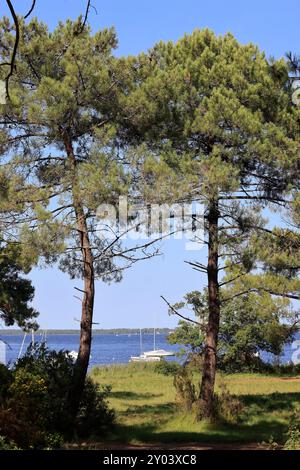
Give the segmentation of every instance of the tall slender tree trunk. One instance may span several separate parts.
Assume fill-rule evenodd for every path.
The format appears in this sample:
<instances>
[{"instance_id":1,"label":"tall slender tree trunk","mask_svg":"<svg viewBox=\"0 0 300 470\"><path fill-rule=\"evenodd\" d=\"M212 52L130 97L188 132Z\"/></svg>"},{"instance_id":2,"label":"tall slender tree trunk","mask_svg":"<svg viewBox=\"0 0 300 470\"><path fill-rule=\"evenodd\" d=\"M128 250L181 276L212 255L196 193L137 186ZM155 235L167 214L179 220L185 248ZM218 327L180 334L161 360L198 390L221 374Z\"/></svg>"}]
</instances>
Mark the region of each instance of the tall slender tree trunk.
<instances>
[{"instance_id":1,"label":"tall slender tree trunk","mask_svg":"<svg viewBox=\"0 0 300 470\"><path fill-rule=\"evenodd\" d=\"M84 280L81 318L80 327L80 340L78 356L75 364L72 387L69 399L70 401L70 409L73 417L75 418L77 413L84 388L89 362L91 349L94 302L95 290L94 267L94 262L88 229L87 220L78 190L78 186L76 170L76 160L71 139L65 134L64 138L65 146L69 163L73 171L72 191L73 205L74 207L82 257L83 271L83 282Z\"/></svg>"},{"instance_id":2,"label":"tall slender tree trunk","mask_svg":"<svg viewBox=\"0 0 300 470\"><path fill-rule=\"evenodd\" d=\"M218 255L219 243L218 230L219 212L217 200L212 200L209 205L207 219L209 239L208 242L208 263L207 267L208 287L208 298L209 314L206 332L202 378L200 392L200 397L201 413L202 417L212 417L217 358L217 346L220 318L219 286L218 279Z\"/></svg>"}]
</instances>

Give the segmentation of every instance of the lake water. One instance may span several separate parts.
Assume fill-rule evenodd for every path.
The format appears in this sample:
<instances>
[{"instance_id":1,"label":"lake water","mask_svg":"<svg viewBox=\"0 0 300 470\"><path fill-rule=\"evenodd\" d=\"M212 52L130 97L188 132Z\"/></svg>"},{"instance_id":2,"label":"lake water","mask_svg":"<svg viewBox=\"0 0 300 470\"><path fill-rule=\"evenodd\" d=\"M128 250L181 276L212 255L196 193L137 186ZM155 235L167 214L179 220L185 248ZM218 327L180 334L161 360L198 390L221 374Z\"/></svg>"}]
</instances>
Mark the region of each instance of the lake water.
<instances>
[{"instance_id":1,"label":"lake water","mask_svg":"<svg viewBox=\"0 0 300 470\"><path fill-rule=\"evenodd\" d=\"M95 334L92 343L92 349L90 362L90 366L109 364L117 364L128 363L132 355L136 356L140 354L140 334L134 334L129 335L125 334L117 335L113 334ZM49 334L46 339L48 349L60 350L77 351L79 342L79 335L75 334ZM23 339L23 335L0 335L0 339L4 340L7 344L6 349L6 362L12 362L16 361L20 351ZM164 349L176 352L181 348L178 346L172 346L167 343L166 334L156 334L156 349ZM153 334L143 334L142 339L142 343L143 351L153 350L154 344ZM27 335L23 349L23 354L31 342L31 335ZM41 335L35 335L35 342L41 341Z\"/></svg>"},{"instance_id":2,"label":"lake water","mask_svg":"<svg viewBox=\"0 0 300 470\"><path fill-rule=\"evenodd\" d=\"M93 338L90 366L110 364L124 364L129 362L131 355L140 355L140 338L139 334L130 334L132 335L122 334L118 335L112 334L95 334ZM79 335L75 334L49 334L47 337L47 344L48 348L57 350L78 351ZM6 362L14 362L18 357L23 339L23 335L0 335L0 339L4 340L7 344L6 349ZM295 336L295 342L286 346L283 354L280 359L281 363L296 362L300 362L300 332ZM178 345L174 346L167 344L167 334L156 334L156 348L169 350L176 352L181 348ZM153 334L143 334L142 340L143 346L143 351L153 350ZM23 354L31 342L31 335L27 335L23 349ZM264 358L273 361L275 357L263 354ZM35 335L35 342L41 341L41 335ZM169 359L174 361L174 357Z\"/></svg>"}]
</instances>

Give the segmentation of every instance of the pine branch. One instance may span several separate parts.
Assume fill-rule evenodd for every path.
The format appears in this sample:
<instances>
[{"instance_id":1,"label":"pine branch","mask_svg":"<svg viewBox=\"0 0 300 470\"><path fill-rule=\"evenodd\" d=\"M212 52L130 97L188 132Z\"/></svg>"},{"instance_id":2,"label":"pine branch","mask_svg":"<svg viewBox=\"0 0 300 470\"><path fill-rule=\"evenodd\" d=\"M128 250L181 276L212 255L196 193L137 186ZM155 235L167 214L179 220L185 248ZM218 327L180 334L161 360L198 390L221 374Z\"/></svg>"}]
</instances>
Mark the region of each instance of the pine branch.
<instances>
[{"instance_id":1,"label":"pine branch","mask_svg":"<svg viewBox=\"0 0 300 470\"><path fill-rule=\"evenodd\" d=\"M76 33L76 35L81 35L84 30L88 19L89 11L91 7L91 0L88 0L86 7L85 15L83 20L79 29Z\"/></svg>"},{"instance_id":2,"label":"pine branch","mask_svg":"<svg viewBox=\"0 0 300 470\"><path fill-rule=\"evenodd\" d=\"M235 277L223 282L219 284L219 287L222 287L233 282L238 279L246 275L247 274L249 273L245 272L243 273L242 273L236 276Z\"/></svg>"},{"instance_id":3,"label":"pine branch","mask_svg":"<svg viewBox=\"0 0 300 470\"><path fill-rule=\"evenodd\" d=\"M178 316L186 321L190 322L199 326L201 326L202 325L198 322L194 320L179 313L166 299L162 296L161 297L168 306L169 308L173 313L174 314Z\"/></svg>"},{"instance_id":4,"label":"pine branch","mask_svg":"<svg viewBox=\"0 0 300 470\"><path fill-rule=\"evenodd\" d=\"M24 19L26 19L30 16L34 9L36 4L36 0L33 0L32 3L31 7L27 13L26 15L25 13Z\"/></svg>"},{"instance_id":5,"label":"pine branch","mask_svg":"<svg viewBox=\"0 0 300 470\"><path fill-rule=\"evenodd\" d=\"M13 5L11 1L12 0L6 0L6 2L11 13L15 27L15 33L16 31L14 44L10 64L10 69L8 73L5 78L6 92L6 96L9 101L10 101L9 87L9 81L13 73L15 67L15 63L20 37L20 30L19 21Z\"/></svg>"},{"instance_id":6,"label":"pine branch","mask_svg":"<svg viewBox=\"0 0 300 470\"><path fill-rule=\"evenodd\" d=\"M267 288L261 288L250 288L244 291L242 291L230 297L222 299L222 302L227 302L243 295L245 295L249 293L258 293L265 292L278 297L282 297L294 300L300 300L300 295L284 293L280 293Z\"/></svg>"},{"instance_id":7,"label":"pine branch","mask_svg":"<svg viewBox=\"0 0 300 470\"><path fill-rule=\"evenodd\" d=\"M207 266L206 266L202 264L197 262L185 261L183 262L193 267L193 269L194 269L201 272L207 273Z\"/></svg>"}]
</instances>

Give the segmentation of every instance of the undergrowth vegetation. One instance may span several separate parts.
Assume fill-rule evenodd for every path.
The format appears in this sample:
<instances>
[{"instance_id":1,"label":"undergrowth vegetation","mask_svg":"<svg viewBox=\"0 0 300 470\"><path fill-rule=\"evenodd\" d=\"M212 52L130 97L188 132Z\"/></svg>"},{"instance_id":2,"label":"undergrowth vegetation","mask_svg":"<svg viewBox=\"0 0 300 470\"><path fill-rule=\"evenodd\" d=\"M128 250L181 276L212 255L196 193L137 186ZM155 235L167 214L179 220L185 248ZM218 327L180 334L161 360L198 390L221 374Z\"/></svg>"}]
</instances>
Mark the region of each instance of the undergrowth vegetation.
<instances>
[{"instance_id":1,"label":"undergrowth vegetation","mask_svg":"<svg viewBox=\"0 0 300 470\"><path fill-rule=\"evenodd\" d=\"M42 345L38 345L35 349L29 348L26 355L17 362L11 371L3 365L0 369L0 446L12 448L32 449L45 448L59 448L64 440L73 438L100 437L114 424L114 413L108 406L107 399L111 388L94 383L91 379L87 378L78 413L75 422L69 410L69 396L74 364L72 360L66 351L57 352L49 350Z\"/></svg>"}]
</instances>

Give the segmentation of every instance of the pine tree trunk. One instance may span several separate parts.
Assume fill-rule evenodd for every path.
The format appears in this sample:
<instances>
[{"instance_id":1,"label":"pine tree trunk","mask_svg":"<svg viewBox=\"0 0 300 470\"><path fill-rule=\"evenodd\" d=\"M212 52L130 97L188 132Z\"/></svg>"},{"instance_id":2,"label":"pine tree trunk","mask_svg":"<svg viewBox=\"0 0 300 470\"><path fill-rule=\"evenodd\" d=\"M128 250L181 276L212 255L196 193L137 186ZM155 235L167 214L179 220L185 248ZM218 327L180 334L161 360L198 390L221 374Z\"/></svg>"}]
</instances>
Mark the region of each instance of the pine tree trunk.
<instances>
[{"instance_id":1,"label":"pine tree trunk","mask_svg":"<svg viewBox=\"0 0 300 470\"><path fill-rule=\"evenodd\" d=\"M217 359L217 345L219 329L220 317L219 288L218 277L218 250L219 246L218 239L218 223L219 217L218 202L214 200L209 203L208 215L207 217L209 238L208 245L208 263L207 267L208 287L208 298L209 314L206 332L204 357L201 386L200 391L200 404L202 417L211 417L213 410L213 404Z\"/></svg>"},{"instance_id":2,"label":"pine tree trunk","mask_svg":"<svg viewBox=\"0 0 300 470\"><path fill-rule=\"evenodd\" d=\"M77 414L84 388L89 362L91 349L93 316L95 290L94 267L94 262L88 230L87 221L83 206L78 193L76 170L76 160L73 149L72 142L66 134L64 137L65 146L69 162L73 172L72 192L73 202L79 236L83 267L83 281L84 281L80 330L80 338L79 351L74 370L73 382L69 399L71 413L74 419Z\"/></svg>"},{"instance_id":3,"label":"pine tree trunk","mask_svg":"<svg viewBox=\"0 0 300 470\"><path fill-rule=\"evenodd\" d=\"M80 340L78 356L76 362L74 372L71 398L71 410L74 417L76 416L84 388L89 362L91 349L92 337L92 329L94 302L95 290L94 279L93 256L91 251L89 238L87 230L86 220L83 212L77 208L76 213L77 222L80 233L82 258L84 267L84 271L83 275L84 283L80 329Z\"/></svg>"}]
</instances>

